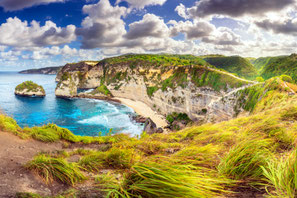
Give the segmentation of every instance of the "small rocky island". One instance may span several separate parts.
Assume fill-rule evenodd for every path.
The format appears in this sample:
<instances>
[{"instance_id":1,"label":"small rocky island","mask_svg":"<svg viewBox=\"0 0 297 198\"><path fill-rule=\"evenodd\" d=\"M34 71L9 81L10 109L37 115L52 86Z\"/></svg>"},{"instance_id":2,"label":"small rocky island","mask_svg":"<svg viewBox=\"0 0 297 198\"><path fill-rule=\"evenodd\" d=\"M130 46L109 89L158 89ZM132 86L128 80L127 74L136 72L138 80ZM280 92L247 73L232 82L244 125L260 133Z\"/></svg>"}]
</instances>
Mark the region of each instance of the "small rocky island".
<instances>
[{"instance_id":1,"label":"small rocky island","mask_svg":"<svg viewBox=\"0 0 297 198\"><path fill-rule=\"evenodd\" d=\"M46 95L45 91L43 87L37 84L32 81L26 81L18 85L15 89L15 95L21 96L32 97L45 97Z\"/></svg>"}]
</instances>

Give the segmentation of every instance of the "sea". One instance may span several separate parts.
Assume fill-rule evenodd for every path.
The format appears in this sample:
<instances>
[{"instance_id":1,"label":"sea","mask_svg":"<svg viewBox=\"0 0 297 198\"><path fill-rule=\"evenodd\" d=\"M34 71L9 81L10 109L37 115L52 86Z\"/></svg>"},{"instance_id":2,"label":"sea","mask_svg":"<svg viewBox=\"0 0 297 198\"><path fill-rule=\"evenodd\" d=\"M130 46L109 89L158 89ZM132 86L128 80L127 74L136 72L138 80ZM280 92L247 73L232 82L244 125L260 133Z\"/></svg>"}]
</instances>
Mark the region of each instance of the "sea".
<instances>
[{"instance_id":1,"label":"sea","mask_svg":"<svg viewBox=\"0 0 297 198\"><path fill-rule=\"evenodd\" d=\"M142 133L144 126L141 124L137 123L131 119L131 116L136 115L133 109L124 105L114 102L91 99L63 99L55 97L55 90L56 84L55 79L55 75L24 74L20 74L16 72L0 72L0 111L14 118L21 127L27 127L41 126L49 123L53 123L61 127L67 128L77 135L88 136L94 136L121 133L126 133L135 136ZM45 98L35 98L15 96L14 90L17 85L27 80L31 80L36 83L43 86L47 94Z\"/></svg>"}]
</instances>

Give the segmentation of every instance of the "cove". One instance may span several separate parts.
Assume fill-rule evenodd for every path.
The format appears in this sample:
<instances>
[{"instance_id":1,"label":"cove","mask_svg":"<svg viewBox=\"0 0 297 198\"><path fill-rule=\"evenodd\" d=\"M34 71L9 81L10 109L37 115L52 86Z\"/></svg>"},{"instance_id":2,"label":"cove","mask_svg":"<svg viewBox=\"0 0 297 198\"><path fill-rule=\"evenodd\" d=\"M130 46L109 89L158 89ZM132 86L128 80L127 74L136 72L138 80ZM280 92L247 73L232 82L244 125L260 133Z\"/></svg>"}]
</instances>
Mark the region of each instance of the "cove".
<instances>
[{"instance_id":1,"label":"cove","mask_svg":"<svg viewBox=\"0 0 297 198\"><path fill-rule=\"evenodd\" d=\"M21 127L29 126L27 127L40 126L49 123L53 123L70 130L76 135L91 136L97 136L100 131L102 135L106 135L111 129L113 133L128 133L132 135L137 135L141 133L143 129L142 125L131 120L130 117L136 114L133 109L124 105L114 102L105 101L90 99L66 99L56 98L54 93L56 85L54 75L24 74L19 74L15 72L0 72L0 107L1 111L14 118ZM47 95L45 98L31 98L15 96L14 93L14 88L19 84L27 80L31 80L43 86Z\"/></svg>"}]
</instances>

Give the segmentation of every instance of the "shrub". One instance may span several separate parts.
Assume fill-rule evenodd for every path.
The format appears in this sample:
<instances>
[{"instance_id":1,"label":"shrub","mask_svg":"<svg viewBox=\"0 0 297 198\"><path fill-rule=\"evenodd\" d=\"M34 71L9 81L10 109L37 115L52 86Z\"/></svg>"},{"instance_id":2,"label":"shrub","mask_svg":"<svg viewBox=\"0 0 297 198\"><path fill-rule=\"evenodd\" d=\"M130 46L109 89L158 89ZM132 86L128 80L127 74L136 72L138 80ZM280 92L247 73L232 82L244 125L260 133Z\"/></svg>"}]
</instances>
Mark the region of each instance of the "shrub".
<instances>
[{"instance_id":1,"label":"shrub","mask_svg":"<svg viewBox=\"0 0 297 198\"><path fill-rule=\"evenodd\" d=\"M99 94L97 93L103 94L107 96L112 96L111 92L109 91L107 87L103 84L102 85L98 87L93 91L92 90L91 94Z\"/></svg>"},{"instance_id":2,"label":"shrub","mask_svg":"<svg viewBox=\"0 0 297 198\"><path fill-rule=\"evenodd\" d=\"M287 75L282 75L281 74L280 79L286 82L292 83L293 81L292 77Z\"/></svg>"},{"instance_id":3,"label":"shrub","mask_svg":"<svg viewBox=\"0 0 297 198\"><path fill-rule=\"evenodd\" d=\"M149 97L152 97L154 93L158 90L158 87L154 86L155 87L147 87L147 93Z\"/></svg>"},{"instance_id":4,"label":"shrub","mask_svg":"<svg viewBox=\"0 0 297 198\"><path fill-rule=\"evenodd\" d=\"M263 77L257 77L255 80L258 82L264 82L265 80L264 81Z\"/></svg>"},{"instance_id":5,"label":"shrub","mask_svg":"<svg viewBox=\"0 0 297 198\"><path fill-rule=\"evenodd\" d=\"M66 184L73 185L86 179L86 177L80 172L79 168L76 164L72 163L68 163L66 160L59 158L53 158L42 154L37 156L33 159L33 160L27 163L26 166L29 170L33 170L35 172L47 182L45 183L50 183L54 180L56 180Z\"/></svg>"}]
</instances>

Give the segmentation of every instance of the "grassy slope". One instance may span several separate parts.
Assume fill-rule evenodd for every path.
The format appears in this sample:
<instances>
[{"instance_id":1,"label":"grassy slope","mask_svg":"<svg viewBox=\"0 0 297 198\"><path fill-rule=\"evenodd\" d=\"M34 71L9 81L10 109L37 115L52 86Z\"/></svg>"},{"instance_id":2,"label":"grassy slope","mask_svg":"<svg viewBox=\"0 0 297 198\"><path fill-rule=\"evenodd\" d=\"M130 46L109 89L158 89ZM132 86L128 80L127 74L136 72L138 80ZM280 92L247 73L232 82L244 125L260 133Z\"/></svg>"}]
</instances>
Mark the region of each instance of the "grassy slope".
<instances>
[{"instance_id":1,"label":"grassy slope","mask_svg":"<svg viewBox=\"0 0 297 198\"><path fill-rule=\"evenodd\" d=\"M250 62L254 65L256 69L260 71L269 64L275 61L279 58L282 58L280 57L261 57L259 58L250 60Z\"/></svg>"},{"instance_id":2,"label":"grassy slope","mask_svg":"<svg viewBox=\"0 0 297 198\"><path fill-rule=\"evenodd\" d=\"M294 197L297 191L297 165L295 152L297 144L295 140L297 136L297 96L289 96L287 91L282 87L278 79L268 80L264 85L259 85L242 92L242 106L253 111L250 115L225 122L191 127L175 133L148 135L144 134L138 139L121 135L110 137L91 138L85 137L90 142L109 143L110 147L106 151L86 150L76 150L56 156L42 154L28 163L27 167L35 171L47 181L55 180L73 185L84 180L94 181L93 188L106 193L107 197L214 197L218 195L229 197L236 193L242 193L238 189L243 187L258 194L275 195L279 197ZM30 137L44 141L67 141L68 143L82 141L83 137L74 136L67 130L51 125L24 130L18 127L13 119L1 115L0 120L0 130L10 131L23 137ZM73 155L81 155L79 163L69 163L64 160ZM92 172L94 176L86 178L87 172ZM107 173L99 173L99 171L108 169ZM72 195L80 193L72 191ZM71 197L65 195L61 197Z\"/></svg>"},{"instance_id":3,"label":"grassy slope","mask_svg":"<svg viewBox=\"0 0 297 198\"><path fill-rule=\"evenodd\" d=\"M262 70L261 72L261 76L265 79L267 79L275 76L279 76L285 74L291 76L296 83L297 77L297 57L295 54L291 54L293 55L273 58L273 59L270 63L265 65Z\"/></svg>"},{"instance_id":4,"label":"grassy slope","mask_svg":"<svg viewBox=\"0 0 297 198\"><path fill-rule=\"evenodd\" d=\"M231 73L234 73L242 77L249 78L247 79L252 79L257 76L257 71L255 67L246 59L239 56L232 56L228 57L224 56L210 56L208 57L204 57L204 60L210 64L215 66L215 67L223 69Z\"/></svg>"}]
</instances>

